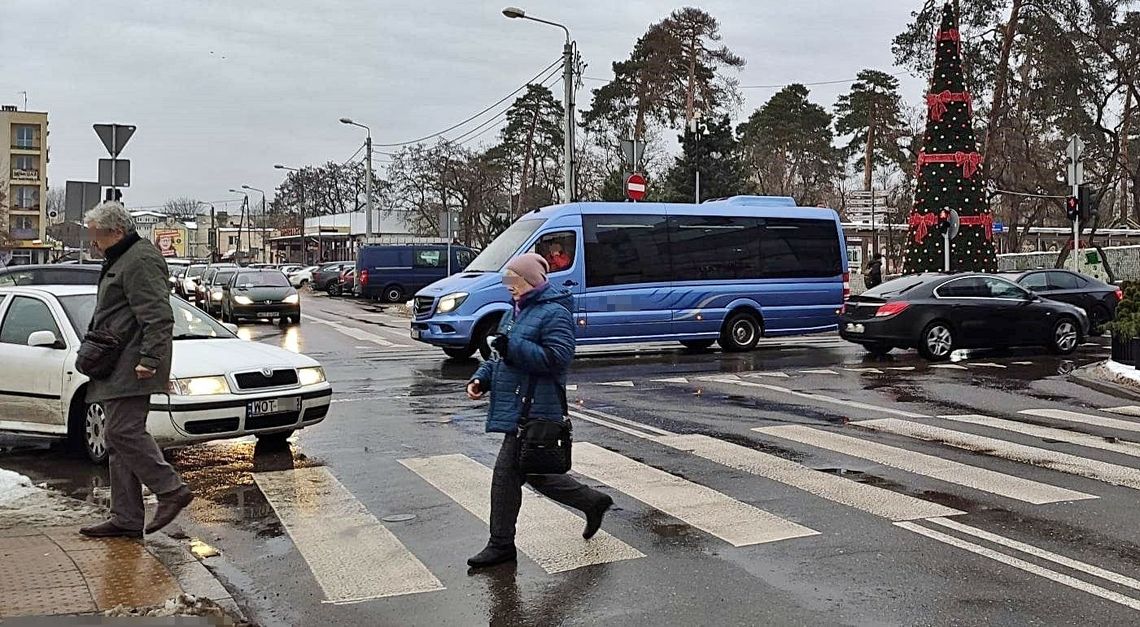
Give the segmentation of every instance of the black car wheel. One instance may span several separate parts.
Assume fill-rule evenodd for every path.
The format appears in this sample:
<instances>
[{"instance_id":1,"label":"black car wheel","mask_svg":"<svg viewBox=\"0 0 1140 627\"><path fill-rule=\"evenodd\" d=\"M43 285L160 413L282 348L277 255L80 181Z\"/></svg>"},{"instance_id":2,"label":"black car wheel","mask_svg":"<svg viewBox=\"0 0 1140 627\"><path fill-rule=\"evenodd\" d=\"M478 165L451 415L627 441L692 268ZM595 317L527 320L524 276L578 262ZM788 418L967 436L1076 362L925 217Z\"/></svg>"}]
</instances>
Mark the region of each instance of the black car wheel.
<instances>
[{"instance_id":1,"label":"black car wheel","mask_svg":"<svg viewBox=\"0 0 1140 627\"><path fill-rule=\"evenodd\" d=\"M462 360L468 359L472 357L476 351L475 347L469 346L463 347L449 347L443 348L443 352L451 359Z\"/></svg>"},{"instance_id":2,"label":"black car wheel","mask_svg":"<svg viewBox=\"0 0 1140 627\"><path fill-rule=\"evenodd\" d=\"M920 354L927 359L938 361L945 360L949 358L954 349L954 343L953 332L947 323L940 321L936 321L929 324L922 332L918 346Z\"/></svg>"},{"instance_id":3,"label":"black car wheel","mask_svg":"<svg viewBox=\"0 0 1140 627\"><path fill-rule=\"evenodd\" d=\"M756 347L762 332L760 321L752 314L745 311L732 315L724 325L720 340L721 347L727 352L743 352L751 350Z\"/></svg>"},{"instance_id":4,"label":"black car wheel","mask_svg":"<svg viewBox=\"0 0 1140 627\"><path fill-rule=\"evenodd\" d=\"M1063 317L1055 323L1051 339L1050 348L1054 353L1065 355L1071 354L1075 351L1081 340L1079 327L1076 321L1069 317Z\"/></svg>"},{"instance_id":5,"label":"black car wheel","mask_svg":"<svg viewBox=\"0 0 1140 627\"><path fill-rule=\"evenodd\" d=\"M869 353L874 356L884 356L891 352L894 347L888 344L870 342L861 344L866 350Z\"/></svg>"},{"instance_id":6,"label":"black car wheel","mask_svg":"<svg viewBox=\"0 0 1140 627\"><path fill-rule=\"evenodd\" d=\"M341 295L342 289L340 283L335 281L328 284L326 290L329 296L337 297Z\"/></svg>"},{"instance_id":7,"label":"black car wheel","mask_svg":"<svg viewBox=\"0 0 1140 627\"><path fill-rule=\"evenodd\" d=\"M1090 335L1099 336L1102 334L1102 326L1110 322L1110 314L1107 308L1102 305L1095 305L1087 312L1089 317L1090 325Z\"/></svg>"},{"instance_id":8,"label":"black car wheel","mask_svg":"<svg viewBox=\"0 0 1140 627\"><path fill-rule=\"evenodd\" d=\"M385 288L384 293L384 300L389 303L399 303L403 301L404 295L404 291L402 287L398 285L390 285Z\"/></svg>"}]
</instances>

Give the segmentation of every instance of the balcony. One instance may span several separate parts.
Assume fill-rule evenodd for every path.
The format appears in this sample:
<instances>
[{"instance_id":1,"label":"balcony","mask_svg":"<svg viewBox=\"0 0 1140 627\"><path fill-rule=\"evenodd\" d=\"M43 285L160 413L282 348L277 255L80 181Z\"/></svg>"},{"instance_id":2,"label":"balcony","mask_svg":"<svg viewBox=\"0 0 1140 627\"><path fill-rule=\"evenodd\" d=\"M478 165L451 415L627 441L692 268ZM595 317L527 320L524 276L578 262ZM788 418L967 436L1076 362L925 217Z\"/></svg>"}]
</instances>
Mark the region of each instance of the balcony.
<instances>
[{"instance_id":1,"label":"balcony","mask_svg":"<svg viewBox=\"0 0 1140 627\"><path fill-rule=\"evenodd\" d=\"M25 180L38 181L40 177L40 171L37 169L13 169L11 177L14 180Z\"/></svg>"}]
</instances>

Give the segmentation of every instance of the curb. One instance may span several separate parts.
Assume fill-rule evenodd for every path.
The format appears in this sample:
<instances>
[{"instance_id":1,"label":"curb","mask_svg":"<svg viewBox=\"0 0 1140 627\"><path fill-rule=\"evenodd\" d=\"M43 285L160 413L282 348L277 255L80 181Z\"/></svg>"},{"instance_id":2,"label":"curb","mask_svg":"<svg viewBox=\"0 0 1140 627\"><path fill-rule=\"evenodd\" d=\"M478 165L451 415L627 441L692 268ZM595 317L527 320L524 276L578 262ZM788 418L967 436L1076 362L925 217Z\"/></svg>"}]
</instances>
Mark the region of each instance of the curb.
<instances>
[{"instance_id":1,"label":"curb","mask_svg":"<svg viewBox=\"0 0 1140 627\"><path fill-rule=\"evenodd\" d=\"M194 555L184 543L162 532L155 534L147 535L145 539L146 547L171 573L185 593L197 597L208 598L241 622L249 622L248 618L233 597L231 593L213 571ZM224 562L223 558L219 555L208 559Z\"/></svg>"},{"instance_id":2,"label":"curb","mask_svg":"<svg viewBox=\"0 0 1140 627\"><path fill-rule=\"evenodd\" d=\"M1087 388L1110 396L1121 397L1140 402L1140 390L1127 386L1107 381L1094 377L1090 373L1104 362L1099 362L1073 371L1069 376L1070 381Z\"/></svg>"}]
</instances>

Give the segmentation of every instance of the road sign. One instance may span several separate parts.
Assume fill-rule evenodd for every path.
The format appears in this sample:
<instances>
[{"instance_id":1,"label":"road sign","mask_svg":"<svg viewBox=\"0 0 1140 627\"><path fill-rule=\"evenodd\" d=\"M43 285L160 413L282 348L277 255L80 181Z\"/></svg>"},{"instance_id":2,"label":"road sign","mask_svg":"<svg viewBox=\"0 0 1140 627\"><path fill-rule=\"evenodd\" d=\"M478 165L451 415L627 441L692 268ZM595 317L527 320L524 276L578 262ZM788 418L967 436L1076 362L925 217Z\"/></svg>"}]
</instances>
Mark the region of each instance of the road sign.
<instances>
[{"instance_id":1,"label":"road sign","mask_svg":"<svg viewBox=\"0 0 1140 627\"><path fill-rule=\"evenodd\" d=\"M644 199L646 192L646 180L644 175L635 172L628 177L626 181L626 195L630 200L637 201Z\"/></svg>"},{"instance_id":2,"label":"road sign","mask_svg":"<svg viewBox=\"0 0 1140 627\"><path fill-rule=\"evenodd\" d=\"M949 239L955 239L960 229L960 216L956 210L951 209L949 212L949 229L948 231Z\"/></svg>"},{"instance_id":3,"label":"road sign","mask_svg":"<svg viewBox=\"0 0 1140 627\"><path fill-rule=\"evenodd\" d=\"M1001 234L1005 232L1004 222L997 221L993 223L993 233L997 234Z\"/></svg>"},{"instance_id":4,"label":"road sign","mask_svg":"<svg viewBox=\"0 0 1140 627\"><path fill-rule=\"evenodd\" d=\"M129 187L130 183L130 161L117 159L99 159L99 184L106 187Z\"/></svg>"},{"instance_id":5,"label":"road sign","mask_svg":"<svg viewBox=\"0 0 1140 627\"><path fill-rule=\"evenodd\" d=\"M631 170L635 170L639 169L642 162L645 145L644 141L638 142L633 139L621 139L621 146L625 162Z\"/></svg>"},{"instance_id":6,"label":"road sign","mask_svg":"<svg viewBox=\"0 0 1140 627\"><path fill-rule=\"evenodd\" d=\"M100 202L101 190L99 183L95 182L67 181L65 189L65 219L70 222L78 222L82 220L84 213L92 208Z\"/></svg>"},{"instance_id":7,"label":"road sign","mask_svg":"<svg viewBox=\"0 0 1140 627\"><path fill-rule=\"evenodd\" d=\"M95 124L94 129L108 151L111 157L117 157L121 152L132 136L136 129L134 125L104 124Z\"/></svg>"},{"instance_id":8,"label":"road sign","mask_svg":"<svg viewBox=\"0 0 1140 627\"><path fill-rule=\"evenodd\" d=\"M1083 156L1085 145L1079 136L1073 135L1069 143L1067 149L1067 153L1070 161L1079 161Z\"/></svg>"}]
</instances>

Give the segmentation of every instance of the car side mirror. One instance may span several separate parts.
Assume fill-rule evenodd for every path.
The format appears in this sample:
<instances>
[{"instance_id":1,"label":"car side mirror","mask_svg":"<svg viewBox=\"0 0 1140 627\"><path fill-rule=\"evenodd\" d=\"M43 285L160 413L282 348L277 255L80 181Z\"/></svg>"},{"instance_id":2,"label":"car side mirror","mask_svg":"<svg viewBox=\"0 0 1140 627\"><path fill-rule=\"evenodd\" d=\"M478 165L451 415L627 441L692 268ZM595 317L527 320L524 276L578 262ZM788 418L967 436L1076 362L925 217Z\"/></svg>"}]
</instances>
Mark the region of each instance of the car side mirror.
<instances>
[{"instance_id":1,"label":"car side mirror","mask_svg":"<svg viewBox=\"0 0 1140 627\"><path fill-rule=\"evenodd\" d=\"M239 331L239 327L235 324L229 323L223 323L222 326L235 335L237 335Z\"/></svg>"},{"instance_id":2,"label":"car side mirror","mask_svg":"<svg viewBox=\"0 0 1140 627\"><path fill-rule=\"evenodd\" d=\"M43 330L31 333L28 338L27 345L33 347L59 349L65 348L63 342L58 339L52 331Z\"/></svg>"}]
</instances>

